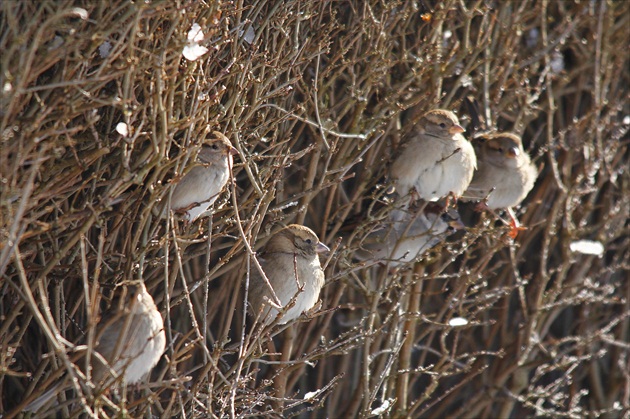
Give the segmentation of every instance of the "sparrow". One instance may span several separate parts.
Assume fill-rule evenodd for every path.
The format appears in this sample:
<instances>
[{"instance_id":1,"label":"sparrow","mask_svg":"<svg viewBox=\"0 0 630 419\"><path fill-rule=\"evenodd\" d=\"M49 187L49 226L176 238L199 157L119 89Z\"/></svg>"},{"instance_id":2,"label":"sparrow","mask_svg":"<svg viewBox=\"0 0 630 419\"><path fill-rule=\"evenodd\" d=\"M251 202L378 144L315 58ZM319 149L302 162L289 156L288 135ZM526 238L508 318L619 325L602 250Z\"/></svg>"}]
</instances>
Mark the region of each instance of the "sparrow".
<instances>
[{"instance_id":1,"label":"sparrow","mask_svg":"<svg viewBox=\"0 0 630 419\"><path fill-rule=\"evenodd\" d=\"M284 324L299 317L302 313L309 310L317 303L321 289L325 281L325 276L319 260L318 253L328 252L329 248L321 242L313 231L305 226L293 224L286 227L274 234L265 245L258 258L261 266L282 307L275 306L275 299L265 280L256 269L252 269L249 287L249 304L254 318L260 314L263 322L269 323L275 319L280 311L294 300L294 304L284 312L278 324Z\"/></svg>"},{"instance_id":2,"label":"sparrow","mask_svg":"<svg viewBox=\"0 0 630 419\"><path fill-rule=\"evenodd\" d=\"M512 207L518 205L533 188L537 175L537 171L528 154L524 151L520 137L512 133L494 133L480 136L474 144L478 160L478 169L475 173L472 181L464 194L464 199L475 200L484 200L488 208L493 209Z\"/></svg>"},{"instance_id":3,"label":"sparrow","mask_svg":"<svg viewBox=\"0 0 630 419\"><path fill-rule=\"evenodd\" d=\"M453 208L445 212L439 205L428 203L419 211L410 211L394 210L403 212L403 214L391 214L389 226L369 234L362 244L362 248L355 253L357 258L364 261L377 261L390 267L397 268L409 262L416 260L430 249L445 240L447 236L464 227L457 212Z\"/></svg>"},{"instance_id":4,"label":"sparrow","mask_svg":"<svg viewBox=\"0 0 630 419\"><path fill-rule=\"evenodd\" d=\"M530 157L523 149L521 138L513 133L492 133L479 136L475 142L475 148L478 158L479 167L474 176L472 181L464 195L463 200L481 200L480 207L492 210L506 208L510 221L511 230L509 234L513 239L517 236L518 231L522 229L511 208L521 203L533 187L537 177L537 170Z\"/></svg>"},{"instance_id":5,"label":"sparrow","mask_svg":"<svg viewBox=\"0 0 630 419\"><path fill-rule=\"evenodd\" d=\"M116 379L113 373L122 377L127 384L139 382L158 362L165 349L166 339L162 317L156 306L152 297L147 291L145 285L140 281L130 281L123 286L118 303L112 303L111 311L105 314L97 327L94 351L90 356L91 380L98 388L105 388L112 385ZM26 406L25 411L37 412L47 405L55 396L71 388L70 379L62 378L48 391ZM85 367L85 354L75 364L81 368Z\"/></svg>"},{"instance_id":6,"label":"sparrow","mask_svg":"<svg viewBox=\"0 0 630 419\"><path fill-rule=\"evenodd\" d=\"M188 221L194 221L210 208L229 180L230 170L233 164L233 155L237 153L227 137L218 131L213 131L202 146L197 158L198 162L176 185L171 197L171 209L176 212L185 213Z\"/></svg>"},{"instance_id":7,"label":"sparrow","mask_svg":"<svg viewBox=\"0 0 630 419\"><path fill-rule=\"evenodd\" d=\"M457 198L463 194L472 179L477 162L473 146L466 140L462 134L465 130L461 127L455 114L447 110L438 109L430 111L422 116L405 140L399 156L395 159L390 171L390 175L400 196L406 196L411 192L426 201L436 201L450 194Z\"/></svg>"}]
</instances>

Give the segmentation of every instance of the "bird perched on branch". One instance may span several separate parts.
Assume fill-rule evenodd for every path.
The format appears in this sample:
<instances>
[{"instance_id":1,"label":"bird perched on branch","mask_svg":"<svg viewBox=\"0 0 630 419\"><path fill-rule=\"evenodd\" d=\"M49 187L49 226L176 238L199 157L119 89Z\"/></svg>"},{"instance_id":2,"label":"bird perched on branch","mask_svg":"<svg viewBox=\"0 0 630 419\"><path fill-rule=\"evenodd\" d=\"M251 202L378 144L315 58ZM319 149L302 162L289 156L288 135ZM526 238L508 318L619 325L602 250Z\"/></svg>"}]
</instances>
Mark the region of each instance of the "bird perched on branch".
<instances>
[{"instance_id":1,"label":"bird perched on branch","mask_svg":"<svg viewBox=\"0 0 630 419\"><path fill-rule=\"evenodd\" d=\"M410 194L427 201L436 201L451 194L456 198L462 195L472 179L476 164L476 157L472 145L463 136L464 129L459 125L458 119L454 113L446 110L439 109L430 111L423 115L413 128L412 132L405 139L400 153L393 163L390 174L394 181L396 189L401 197Z\"/></svg>"},{"instance_id":2,"label":"bird perched on branch","mask_svg":"<svg viewBox=\"0 0 630 419\"><path fill-rule=\"evenodd\" d=\"M469 187L464 194L464 198L469 199L481 200L486 199L485 204L491 209L512 207L519 204L526 196L533 187L537 176L537 171L528 154L524 151L520 137L511 133L495 133L481 135L474 143L478 160L478 168Z\"/></svg>"},{"instance_id":3,"label":"bird perched on branch","mask_svg":"<svg viewBox=\"0 0 630 419\"><path fill-rule=\"evenodd\" d=\"M493 133L480 135L474 142L475 149L478 159L478 168L468 188L464 194L463 199L468 200L480 200L490 209L509 208L520 204L533 187L537 177L537 171L528 154L524 151L520 137L512 133ZM518 224L513 214L509 211L513 228L517 228Z\"/></svg>"},{"instance_id":4,"label":"bird perched on branch","mask_svg":"<svg viewBox=\"0 0 630 419\"><path fill-rule=\"evenodd\" d=\"M165 349L166 340L163 321L151 295L147 291L145 285L140 281L133 281L125 284L119 291L117 301L112 304L111 312L105 314L97 327L94 349L90 354L89 361L91 368L91 382L99 389L107 388L122 380L128 384L139 382L156 365ZM42 409L56 396L72 387L70 379L66 377L61 379L48 391L26 406L25 411L36 412ZM81 368L85 368L87 348L75 364Z\"/></svg>"},{"instance_id":5,"label":"bird perched on branch","mask_svg":"<svg viewBox=\"0 0 630 419\"><path fill-rule=\"evenodd\" d=\"M171 209L179 213L185 213L188 221L194 221L210 208L229 180L230 170L233 164L233 155L236 154L236 150L225 135L217 131L213 131L205 141L197 157L198 162L185 175L176 185L171 197Z\"/></svg>"},{"instance_id":6,"label":"bird perched on branch","mask_svg":"<svg viewBox=\"0 0 630 419\"><path fill-rule=\"evenodd\" d=\"M273 293L259 271L252 264L252 270L249 287L249 302L254 316L261 315L261 319L265 322L272 322L281 310L286 310L278 323L284 324L298 317L304 312L310 310L318 301L320 292L325 280L324 272L320 264L318 253L328 252L329 248L320 242L316 234L310 229L304 226L294 224L286 227L274 234L265 245L258 259L267 279L273 289Z\"/></svg>"},{"instance_id":7,"label":"bird perched on branch","mask_svg":"<svg viewBox=\"0 0 630 419\"><path fill-rule=\"evenodd\" d=\"M427 203L417 211L406 211L402 214L392 214L390 225L369 235L362 244L362 249L356 252L357 259L365 261L374 261L395 268L416 259L441 242L450 234L465 227L454 208L445 212L438 204Z\"/></svg>"}]
</instances>

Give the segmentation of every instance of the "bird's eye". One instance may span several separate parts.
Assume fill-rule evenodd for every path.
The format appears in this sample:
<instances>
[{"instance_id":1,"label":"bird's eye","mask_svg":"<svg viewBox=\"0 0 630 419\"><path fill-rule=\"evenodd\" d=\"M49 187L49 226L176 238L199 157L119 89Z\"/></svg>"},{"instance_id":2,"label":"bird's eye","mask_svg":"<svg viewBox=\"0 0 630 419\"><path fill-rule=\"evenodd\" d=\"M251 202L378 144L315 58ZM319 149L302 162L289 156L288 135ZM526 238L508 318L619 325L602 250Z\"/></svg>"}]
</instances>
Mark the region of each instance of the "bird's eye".
<instances>
[{"instance_id":1,"label":"bird's eye","mask_svg":"<svg viewBox=\"0 0 630 419\"><path fill-rule=\"evenodd\" d=\"M305 242L310 245L311 243L312 245L312 240L310 239L306 239Z\"/></svg>"},{"instance_id":2,"label":"bird's eye","mask_svg":"<svg viewBox=\"0 0 630 419\"><path fill-rule=\"evenodd\" d=\"M446 124L445 123L441 123L439 124L440 128L444 129L446 128Z\"/></svg>"},{"instance_id":3,"label":"bird's eye","mask_svg":"<svg viewBox=\"0 0 630 419\"><path fill-rule=\"evenodd\" d=\"M212 146L211 144L211 148L214 150L218 150L219 148L217 144L213 144Z\"/></svg>"}]
</instances>

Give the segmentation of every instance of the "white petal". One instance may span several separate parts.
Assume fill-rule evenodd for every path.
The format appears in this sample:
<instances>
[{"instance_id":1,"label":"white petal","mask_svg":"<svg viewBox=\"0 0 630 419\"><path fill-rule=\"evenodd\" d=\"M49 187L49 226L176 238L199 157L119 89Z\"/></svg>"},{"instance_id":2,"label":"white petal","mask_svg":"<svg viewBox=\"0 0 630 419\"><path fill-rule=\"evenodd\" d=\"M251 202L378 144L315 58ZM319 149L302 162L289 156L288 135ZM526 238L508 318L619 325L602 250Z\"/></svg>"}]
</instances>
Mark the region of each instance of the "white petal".
<instances>
[{"instance_id":1,"label":"white petal","mask_svg":"<svg viewBox=\"0 0 630 419\"><path fill-rule=\"evenodd\" d=\"M455 317L451 319L450 319L448 323L449 325L454 327L463 326L467 325L469 323L467 319L460 317Z\"/></svg>"},{"instance_id":2,"label":"white petal","mask_svg":"<svg viewBox=\"0 0 630 419\"><path fill-rule=\"evenodd\" d=\"M191 61L195 61L196 60L208 52L208 48L201 46L197 44L192 44L184 47L183 52L183 56L187 59Z\"/></svg>"},{"instance_id":3,"label":"white petal","mask_svg":"<svg viewBox=\"0 0 630 419\"><path fill-rule=\"evenodd\" d=\"M127 137L129 133L128 127L126 123L123 122L119 122L121 123L118 123L115 129L116 131L124 137Z\"/></svg>"},{"instance_id":4,"label":"white petal","mask_svg":"<svg viewBox=\"0 0 630 419\"><path fill-rule=\"evenodd\" d=\"M318 391L310 392L306 393L304 396L304 400L307 400L312 399L318 395L319 393L319 389Z\"/></svg>"},{"instance_id":5,"label":"white petal","mask_svg":"<svg viewBox=\"0 0 630 419\"><path fill-rule=\"evenodd\" d=\"M192 27L188 33L187 38L189 42L196 43L203 41L204 37L204 34L199 24L195 23L192 26Z\"/></svg>"},{"instance_id":6,"label":"white petal","mask_svg":"<svg viewBox=\"0 0 630 419\"><path fill-rule=\"evenodd\" d=\"M596 241L586 240L580 240L574 242L570 244L570 249L572 252L581 253L583 254L600 256L603 255L605 249L602 243Z\"/></svg>"},{"instance_id":7,"label":"white petal","mask_svg":"<svg viewBox=\"0 0 630 419\"><path fill-rule=\"evenodd\" d=\"M461 86L464 87L469 87L473 86L473 78L467 75L463 75L465 76L461 77Z\"/></svg>"},{"instance_id":8,"label":"white petal","mask_svg":"<svg viewBox=\"0 0 630 419\"><path fill-rule=\"evenodd\" d=\"M386 399L381 406L376 408L371 411L371 415L381 415L387 412L391 406L392 404L392 400L390 399Z\"/></svg>"},{"instance_id":9,"label":"white petal","mask_svg":"<svg viewBox=\"0 0 630 419\"><path fill-rule=\"evenodd\" d=\"M83 20L87 20L89 16L88 12L84 9L79 7L74 7L76 8L71 9L71 13L76 15L78 17Z\"/></svg>"}]
</instances>

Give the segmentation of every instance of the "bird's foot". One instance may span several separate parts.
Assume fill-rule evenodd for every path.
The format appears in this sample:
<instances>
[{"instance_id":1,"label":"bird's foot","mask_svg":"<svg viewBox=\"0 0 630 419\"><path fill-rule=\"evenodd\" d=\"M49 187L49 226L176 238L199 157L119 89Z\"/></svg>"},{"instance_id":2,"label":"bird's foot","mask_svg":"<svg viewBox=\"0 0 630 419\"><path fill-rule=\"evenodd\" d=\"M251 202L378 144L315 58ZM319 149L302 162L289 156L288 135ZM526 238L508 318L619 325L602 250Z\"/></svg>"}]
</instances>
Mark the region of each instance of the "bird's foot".
<instances>
[{"instance_id":1,"label":"bird's foot","mask_svg":"<svg viewBox=\"0 0 630 419\"><path fill-rule=\"evenodd\" d=\"M528 230L527 229L527 227L521 225L519 221L516 217L511 208L507 208L507 212L510 218L509 227L510 225L510 230L508 234L512 239L515 239L520 231Z\"/></svg>"},{"instance_id":2,"label":"bird's foot","mask_svg":"<svg viewBox=\"0 0 630 419\"><path fill-rule=\"evenodd\" d=\"M453 192L449 192L449 193L446 197L445 201L444 208L447 209L451 206L456 209L457 205L458 198Z\"/></svg>"}]
</instances>

